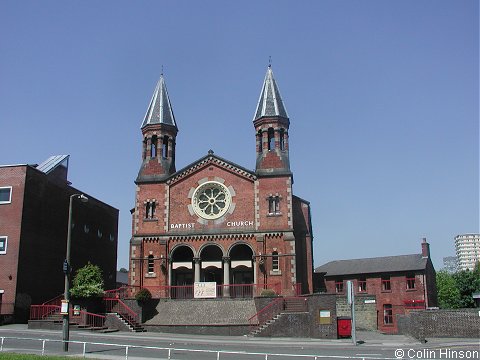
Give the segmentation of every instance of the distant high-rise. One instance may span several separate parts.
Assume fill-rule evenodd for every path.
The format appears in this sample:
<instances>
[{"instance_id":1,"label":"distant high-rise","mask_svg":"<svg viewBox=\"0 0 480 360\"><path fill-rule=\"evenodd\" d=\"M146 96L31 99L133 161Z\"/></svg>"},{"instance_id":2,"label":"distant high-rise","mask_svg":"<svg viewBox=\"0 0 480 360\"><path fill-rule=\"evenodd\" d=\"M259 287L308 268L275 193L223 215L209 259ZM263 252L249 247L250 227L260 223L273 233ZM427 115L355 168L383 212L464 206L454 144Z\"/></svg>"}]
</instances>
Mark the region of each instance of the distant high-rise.
<instances>
[{"instance_id":1,"label":"distant high-rise","mask_svg":"<svg viewBox=\"0 0 480 360\"><path fill-rule=\"evenodd\" d=\"M458 271L458 266L457 257L455 256L450 256L448 257L444 257L443 260L443 270L447 271L449 273L454 273Z\"/></svg>"},{"instance_id":2,"label":"distant high-rise","mask_svg":"<svg viewBox=\"0 0 480 360\"><path fill-rule=\"evenodd\" d=\"M463 234L455 236L455 241L456 253L458 264L458 270L473 270L476 263L480 261L480 234Z\"/></svg>"}]
</instances>

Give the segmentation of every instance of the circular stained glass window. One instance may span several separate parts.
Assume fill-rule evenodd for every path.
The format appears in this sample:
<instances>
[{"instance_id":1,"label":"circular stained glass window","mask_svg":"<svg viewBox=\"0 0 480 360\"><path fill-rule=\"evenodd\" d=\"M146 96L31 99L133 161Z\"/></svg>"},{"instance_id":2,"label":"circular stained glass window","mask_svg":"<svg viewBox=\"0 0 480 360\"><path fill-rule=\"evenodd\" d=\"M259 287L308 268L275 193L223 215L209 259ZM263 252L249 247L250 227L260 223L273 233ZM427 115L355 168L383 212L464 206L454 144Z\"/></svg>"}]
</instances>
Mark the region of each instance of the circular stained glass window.
<instances>
[{"instance_id":1,"label":"circular stained glass window","mask_svg":"<svg viewBox=\"0 0 480 360\"><path fill-rule=\"evenodd\" d=\"M195 191L192 198L192 205L194 210L197 215L205 219L215 219L219 218L225 214L230 206L231 198L229 190L221 183L213 181L209 181L199 186Z\"/></svg>"}]
</instances>

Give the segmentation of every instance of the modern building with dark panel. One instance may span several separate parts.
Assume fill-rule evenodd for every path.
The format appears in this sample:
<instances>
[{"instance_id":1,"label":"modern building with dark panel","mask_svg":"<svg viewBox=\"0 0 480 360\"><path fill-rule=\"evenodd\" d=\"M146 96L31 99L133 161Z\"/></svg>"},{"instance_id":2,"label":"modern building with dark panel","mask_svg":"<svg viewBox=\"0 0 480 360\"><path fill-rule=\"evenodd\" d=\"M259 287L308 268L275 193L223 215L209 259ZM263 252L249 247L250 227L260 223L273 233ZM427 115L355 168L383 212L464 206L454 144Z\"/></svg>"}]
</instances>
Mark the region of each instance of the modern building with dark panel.
<instances>
[{"instance_id":1,"label":"modern building with dark panel","mask_svg":"<svg viewBox=\"0 0 480 360\"><path fill-rule=\"evenodd\" d=\"M313 291L312 231L309 202L293 194L293 174L290 169L289 150L289 119L271 68L269 65L251 125L246 122L244 126L252 126L252 139L256 145L249 150L256 161L256 168L251 170L219 156L212 151L177 171L175 161L178 129L162 74L156 87L142 124L142 163L136 181L136 200L132 215L132 235L130 247L129 284L136 288L148 288L154 297L185 298L193 297L194 283L216 284L216 297L254 297L267 290L279 295L307 294Z\"/></svg>"},{"instance_id":2,"label":"modern building with dark panel","mask_svg":"<svg viewBox=\"0 0 480 360\"><path fill-rule=\"evenodd\" d=\"M334 293L344 298L348 279L354 282L355 294L376 295L377 321L378 330L387 333L397 333L396 315L402 315L413 309L418 310L437 306L436 275L430 256L429 245L424 238L421 245L422 252L417 254L346 260L338 260L327 263L316 268L315 272L318 277L317 291L321 291L329 293Z\"/></svg>"},{"instance_id":3,"label":"modern building with dark panel","mask_svg":"<svg viewBox=\"0 0 480 360\"><path fill-rule=\"evenodd\" d=\"M15 313L17 321L23 321L31 304L40 304L62 294L64 290L64 280L63 265L66 254L68 219L70 195L84 193L70 185L67 179L69 155L52 156L40 165L8 165L0 166L0 268L2 269L0 277L0 312L3 319L10 318ZM79 201L77 197L73 197L71 248L71 267L74 272L89 262L102 268L106 288L114 288L116 283L117 244L118 224L118 210L87 194L83 194L89 199L86 203Z\"/></svg>"}]
</instances>

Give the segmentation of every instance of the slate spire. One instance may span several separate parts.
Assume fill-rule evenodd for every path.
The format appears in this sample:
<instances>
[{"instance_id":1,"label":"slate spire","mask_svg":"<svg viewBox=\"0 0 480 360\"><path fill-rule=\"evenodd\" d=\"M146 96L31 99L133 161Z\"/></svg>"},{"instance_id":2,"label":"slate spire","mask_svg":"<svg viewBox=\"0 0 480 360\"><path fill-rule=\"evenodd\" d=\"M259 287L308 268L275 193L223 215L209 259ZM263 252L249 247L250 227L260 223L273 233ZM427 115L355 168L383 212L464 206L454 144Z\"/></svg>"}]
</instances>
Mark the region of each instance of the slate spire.
<instances>
[{"instance_id":1,"label":"slate spire","mask_svg":"<svg viewBox=\"0 0 480 360\"><path fill-rule=\"evenodd\" d=\"M174 126L178 130L170 101L167 90L163 74L162 72L153 94L141 127L143 128L148 125L160 124L164 124Z\"/></svg>"},{"instance_id":2,"label":"slate spire","mask_svg":"<svg viewBox=\"0 0 480 360\"><path fill-rule=\"evenodd\" d=\"M271 65L268 65L267 72L263 84L253 121L255 129L256 143L256 175L263 176L282 175L291 176L289 161L289 126L290 122L277 85L273 75Z\"/></svg>"},{"instance_id":3,"label":"slate spire","mask_svg":"<svg viewBox=\"0 0 480 360\"><path fill-rule=\"evenodd\" d=\"M257 107L253 121L263 117L272 117L277 116L285 118L288 118L288 116L279 91L278 87L274 78L272 68L269 64L267 71L257 106Z\"/></svg>"},{"instance_id":4,"label":"slate spire","mask_svg":"<svg viewBox=\"0 0 480 360\"><path fill-rule=\"evenodd\" d=\"M148 108L141 126L141 130L143 138L142 157L142 164L137 178L136 183L140 183L162 181L175 172L176 137L178 130L162 72L151 99Z\"/></svg>"}]
</instances>

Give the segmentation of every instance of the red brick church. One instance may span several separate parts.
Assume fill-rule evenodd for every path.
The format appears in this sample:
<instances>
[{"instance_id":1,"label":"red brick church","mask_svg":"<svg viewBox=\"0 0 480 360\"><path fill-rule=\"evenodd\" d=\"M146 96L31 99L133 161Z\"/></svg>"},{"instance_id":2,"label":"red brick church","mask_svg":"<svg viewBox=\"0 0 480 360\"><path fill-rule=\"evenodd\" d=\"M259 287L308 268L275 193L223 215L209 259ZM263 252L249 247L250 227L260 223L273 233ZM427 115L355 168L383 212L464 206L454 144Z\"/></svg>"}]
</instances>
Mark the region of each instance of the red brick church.
<instances>
[{"instance_id":1,"label":"red brick church","mask_svg":"<svg viewBox=\"0 0 480 360\"><path fill-rule=\"evenodd\" d=\"M313 268L312 251L313 240L309 202L292 194L293 177L289 161L289 119L270 66L269 65L253 120L252 136L256 137L256 147L251 149L252 156L256 156L256 170L247 169L217 155L212 151L177 172L175 163L178 128L162 74L156 87L141 127L143 139L142 162L136 181L135 207L132 211L132 236L130 244L129 284L137 289L148 288L154 297L185 298L194 297L194 284L216 283L216 297L247 297L256 296L267 290L283 295L304 294L313 292L312 277Z\"/></svg>"}]
</instances>

